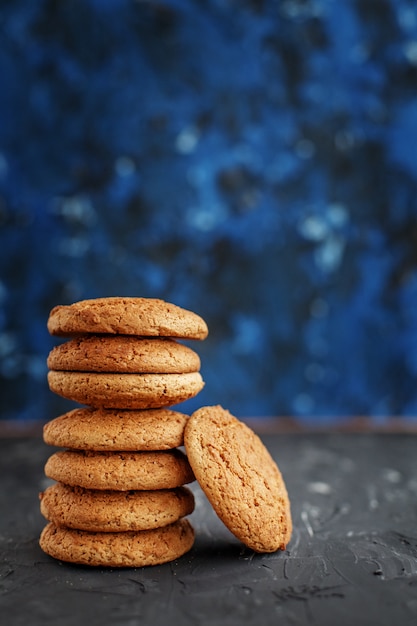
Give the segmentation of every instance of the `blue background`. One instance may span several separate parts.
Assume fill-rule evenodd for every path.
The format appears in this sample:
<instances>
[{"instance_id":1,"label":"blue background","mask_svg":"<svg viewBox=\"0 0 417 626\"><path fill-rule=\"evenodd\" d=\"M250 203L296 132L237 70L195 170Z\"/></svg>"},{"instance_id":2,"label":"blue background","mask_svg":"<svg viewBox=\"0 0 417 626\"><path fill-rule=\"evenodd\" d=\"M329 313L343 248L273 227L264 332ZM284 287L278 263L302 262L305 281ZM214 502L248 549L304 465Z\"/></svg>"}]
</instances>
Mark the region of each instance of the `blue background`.
<instances>
[{"instance_id":1,"label":"blue background","mask_svg":"<svg viewBox=\"0 0 417 626\"><path fill-rule=\"evenodd\" d=\"M209 339L192 345L201 355L205 389L182 410L219 403L240 417L294 415L302 421L340 419L351 414L381 418L417 415L417 7L413 0L286 0L130 2L125 0L15 1L0 2L0 382L2 418L48 420L69 407L47 389L46 356L55 343L45 329L49 310L55 305L106 295L159 297L200 313L210 326Z\"/></svg>"}]
</instances>

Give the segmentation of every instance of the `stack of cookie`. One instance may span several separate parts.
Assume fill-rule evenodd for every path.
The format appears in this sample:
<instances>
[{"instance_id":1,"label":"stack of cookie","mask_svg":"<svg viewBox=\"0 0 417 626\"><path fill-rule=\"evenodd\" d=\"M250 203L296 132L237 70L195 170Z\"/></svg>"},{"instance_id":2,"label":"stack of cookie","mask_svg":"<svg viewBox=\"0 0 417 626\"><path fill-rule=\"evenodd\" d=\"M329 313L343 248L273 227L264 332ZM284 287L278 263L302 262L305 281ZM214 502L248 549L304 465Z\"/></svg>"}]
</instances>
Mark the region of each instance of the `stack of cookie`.
<instances>
[{"instance_id":1,"label":"stack of cookie","mask_svg":"<svg viewBox=\"0 0 417 626\"><path fill-rule=\"evenodd\" d=\"M184 430L189 417L171 407L197 395L204 385L200 372L200 360L197 354L178 340L204 339L208 333L206 323L196 314L161 300L117 297L81 301L68 306L58 306L51 311L48 322L49 333L69 339L52 350L48 358L48 383L53 392L86 406L72 410L44 425L44 439L47 444L63 448L49 458L45 467L46 476L56 481L41 494L41 512L49 522L40 535L40 545L45 552L58 559L83 564L119 567L159 564L175 559L189 550L194 543L194 530L186 517L194 510L194 497L186 485L196 479L187 457L179 448L184 444Z\"/></svg>"}]
</instances>

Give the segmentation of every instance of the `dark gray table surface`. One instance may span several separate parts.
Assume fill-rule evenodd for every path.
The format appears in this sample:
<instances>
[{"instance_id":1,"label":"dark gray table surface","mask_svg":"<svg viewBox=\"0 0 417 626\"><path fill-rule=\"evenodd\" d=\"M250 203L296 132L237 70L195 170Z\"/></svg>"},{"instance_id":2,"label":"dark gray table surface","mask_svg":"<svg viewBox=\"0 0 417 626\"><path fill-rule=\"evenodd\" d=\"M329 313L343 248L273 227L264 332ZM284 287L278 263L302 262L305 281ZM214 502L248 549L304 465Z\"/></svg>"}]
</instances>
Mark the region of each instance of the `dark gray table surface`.
<instances>
[{"instance_id":1,"label":"dark gray table surface","mask_svg":"<svg viewBox=\"0 0 417 626\"><path fill-rule=\"evenodd\" d=\"M97 569L65 564L46 556L38 546L38 536L45 522L39 513L38 492L47 485L43 472L44 461L54 451L37 438L0 439L0 622L8 626L121 624L127 626L164 624L189 625L307 625L404 626L417 624L417 436L408 434L316 434L262 435L263 440L279 465L286 481L291 500L294 526L293 537L287 551L264 555L256 554L239 543L219 521L196 483L191 486L196 496L196 511L189 517L196 531L195 547L186 555L170 564L138 569Z\"/></svg>"}]
</instances>

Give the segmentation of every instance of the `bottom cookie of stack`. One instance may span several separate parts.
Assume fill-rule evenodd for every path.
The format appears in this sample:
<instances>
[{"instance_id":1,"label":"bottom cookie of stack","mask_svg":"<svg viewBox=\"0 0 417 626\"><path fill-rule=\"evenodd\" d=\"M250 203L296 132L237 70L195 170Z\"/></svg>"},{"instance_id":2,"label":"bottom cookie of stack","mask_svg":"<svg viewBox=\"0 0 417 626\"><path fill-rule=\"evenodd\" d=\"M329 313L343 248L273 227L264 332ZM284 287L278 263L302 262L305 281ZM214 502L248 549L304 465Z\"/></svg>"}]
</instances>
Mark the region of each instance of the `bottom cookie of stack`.
<instances>
[{"instance_id":1,"label":"bottom cookie of stack","mask_svg":"<svg viewBox=\"0 0 417 626\"><path fill-rule=\"evenodd\" d=\"M91 532L55 526L51 521L43 530L40 537L40 545L44 552L57 559L64 561L82 565L109 567L140 567L165 563L180 557L190 550L194 542L194 531L188 520L183 518L171 524L160 528L150 530L115 532Z\"/></svg>"}]
</instances>

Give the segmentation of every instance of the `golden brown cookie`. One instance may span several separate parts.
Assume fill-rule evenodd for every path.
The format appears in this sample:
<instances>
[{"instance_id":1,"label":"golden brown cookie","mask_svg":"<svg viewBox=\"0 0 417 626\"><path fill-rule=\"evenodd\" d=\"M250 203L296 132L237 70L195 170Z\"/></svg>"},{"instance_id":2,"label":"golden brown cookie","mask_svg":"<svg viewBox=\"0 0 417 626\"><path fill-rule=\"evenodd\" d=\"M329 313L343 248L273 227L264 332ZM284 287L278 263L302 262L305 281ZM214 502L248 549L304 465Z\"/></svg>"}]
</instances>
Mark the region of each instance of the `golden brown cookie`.
<instances>
[{"instance_id":1,"label":"golden brown cookie","mask_svg":"<svg viewBox=\"0 0 417 626\"><path fill-rule=\"evenodd\" d=\"M173 450L150 452L98 452L78 450L65 450L54 453L47 461L45 467L45 473L48 478L73 486L79 486L89 489L122 490L120 491L138 490L171 489L194 481L194 476L187 458L180 450Z\"/></svg>"},{"instance_id":2,"label":"golden brown cookie","mask_svg":"<svg viewBox=\"0 0 417 626\"><path fill-rule=\"evenodd\" d=\"M181 519L171 525L149 530L108 533L84 531L58 527L51 523L47 524L41 534L39 543L42 550L50 556L63 561L85 565L105 567L140 567L165 563L177 559L190 550L194 542L194 530L187 519Z\"/></svg>"},{"instance_id":3,"label":"golden brown cookie","mask_svg":"<svg viewBox=\"0 0 417 626\"><path fill-rule=\"evenodd\" d=\"M51 310L47 324L49 332L53 335L68 336L83 334L121 334L145 336L162 336L201 340L206 338L208 331L205 321L195 313L159 299L131 297L107 297L80 301L69 305L58 305Z\"/></svg>"},{"instance_id":4,"label":"golden brown cookie","mask_svg":"<svg viewBox=\"0 0 417 626\"><path fill-rule=\"evenodd\" d=\"M205 385L199 372L179 374L133 374L99 373L59 371L48 371L48 378L49 388L54 392L68 399L97 408L141 409L165 407L178 404L197 395Z\"/></svg>"},{"instance_id":5,"label":"golden brown cookie","mask_svg":"<svg viewBox=\"0 0 417 626\"><path fill-rule=\"evenodd\" d=\"M52 349L48 357L47 364L49 369L54 370L92 372L129 373L177 373L196 372L200 370L200 358L192 349L171 338L143 338L124 335L92 335L74 338Z\"/></svg>"},{"instance_id":6,"label":"golden brown cookie","mask_svg":"<svg viewBox=\"0 0 417 626\"><path fill-rule=\"evenodd\" d=\"M58 447L86 450L109 451L133 451L173 449L182 446L184 441L184 428L189 416L166 408L141 410L115 410L83 408L78 408L58 417L45 424L43 430L43 437L46 444Z\"/></svg>"},{"instance_id":7,"label":"golden brown cookie","mask_svg":"<svg viewBox=\"0 0 417 626\"><path fill-rule=\"evenodd\" d=\"M200 408L190 417L185 429L185 445L188 457L197 480L219 517L232 533L248 547L258 552L271 552L285 548L291 537L292 526L289 497L279 469L260 439L251 429L220 406Z\"/></svg>"},{"instance_id":8,"label":"golden brown cookie","mask_svg":"<svg viewBox=\"0 0 417 626\"><path fill-rule=\"evenodd\" d=\"M43 516L57 526L61 526L94 532L136 531L162 527L172 523L183 517L192 513L194 509L194 497L191 491L185 487L167 490L141 491L123 491L89 490L60 483L55 483L40 494L40 509Z\"/></svg>"}]
</instances>

